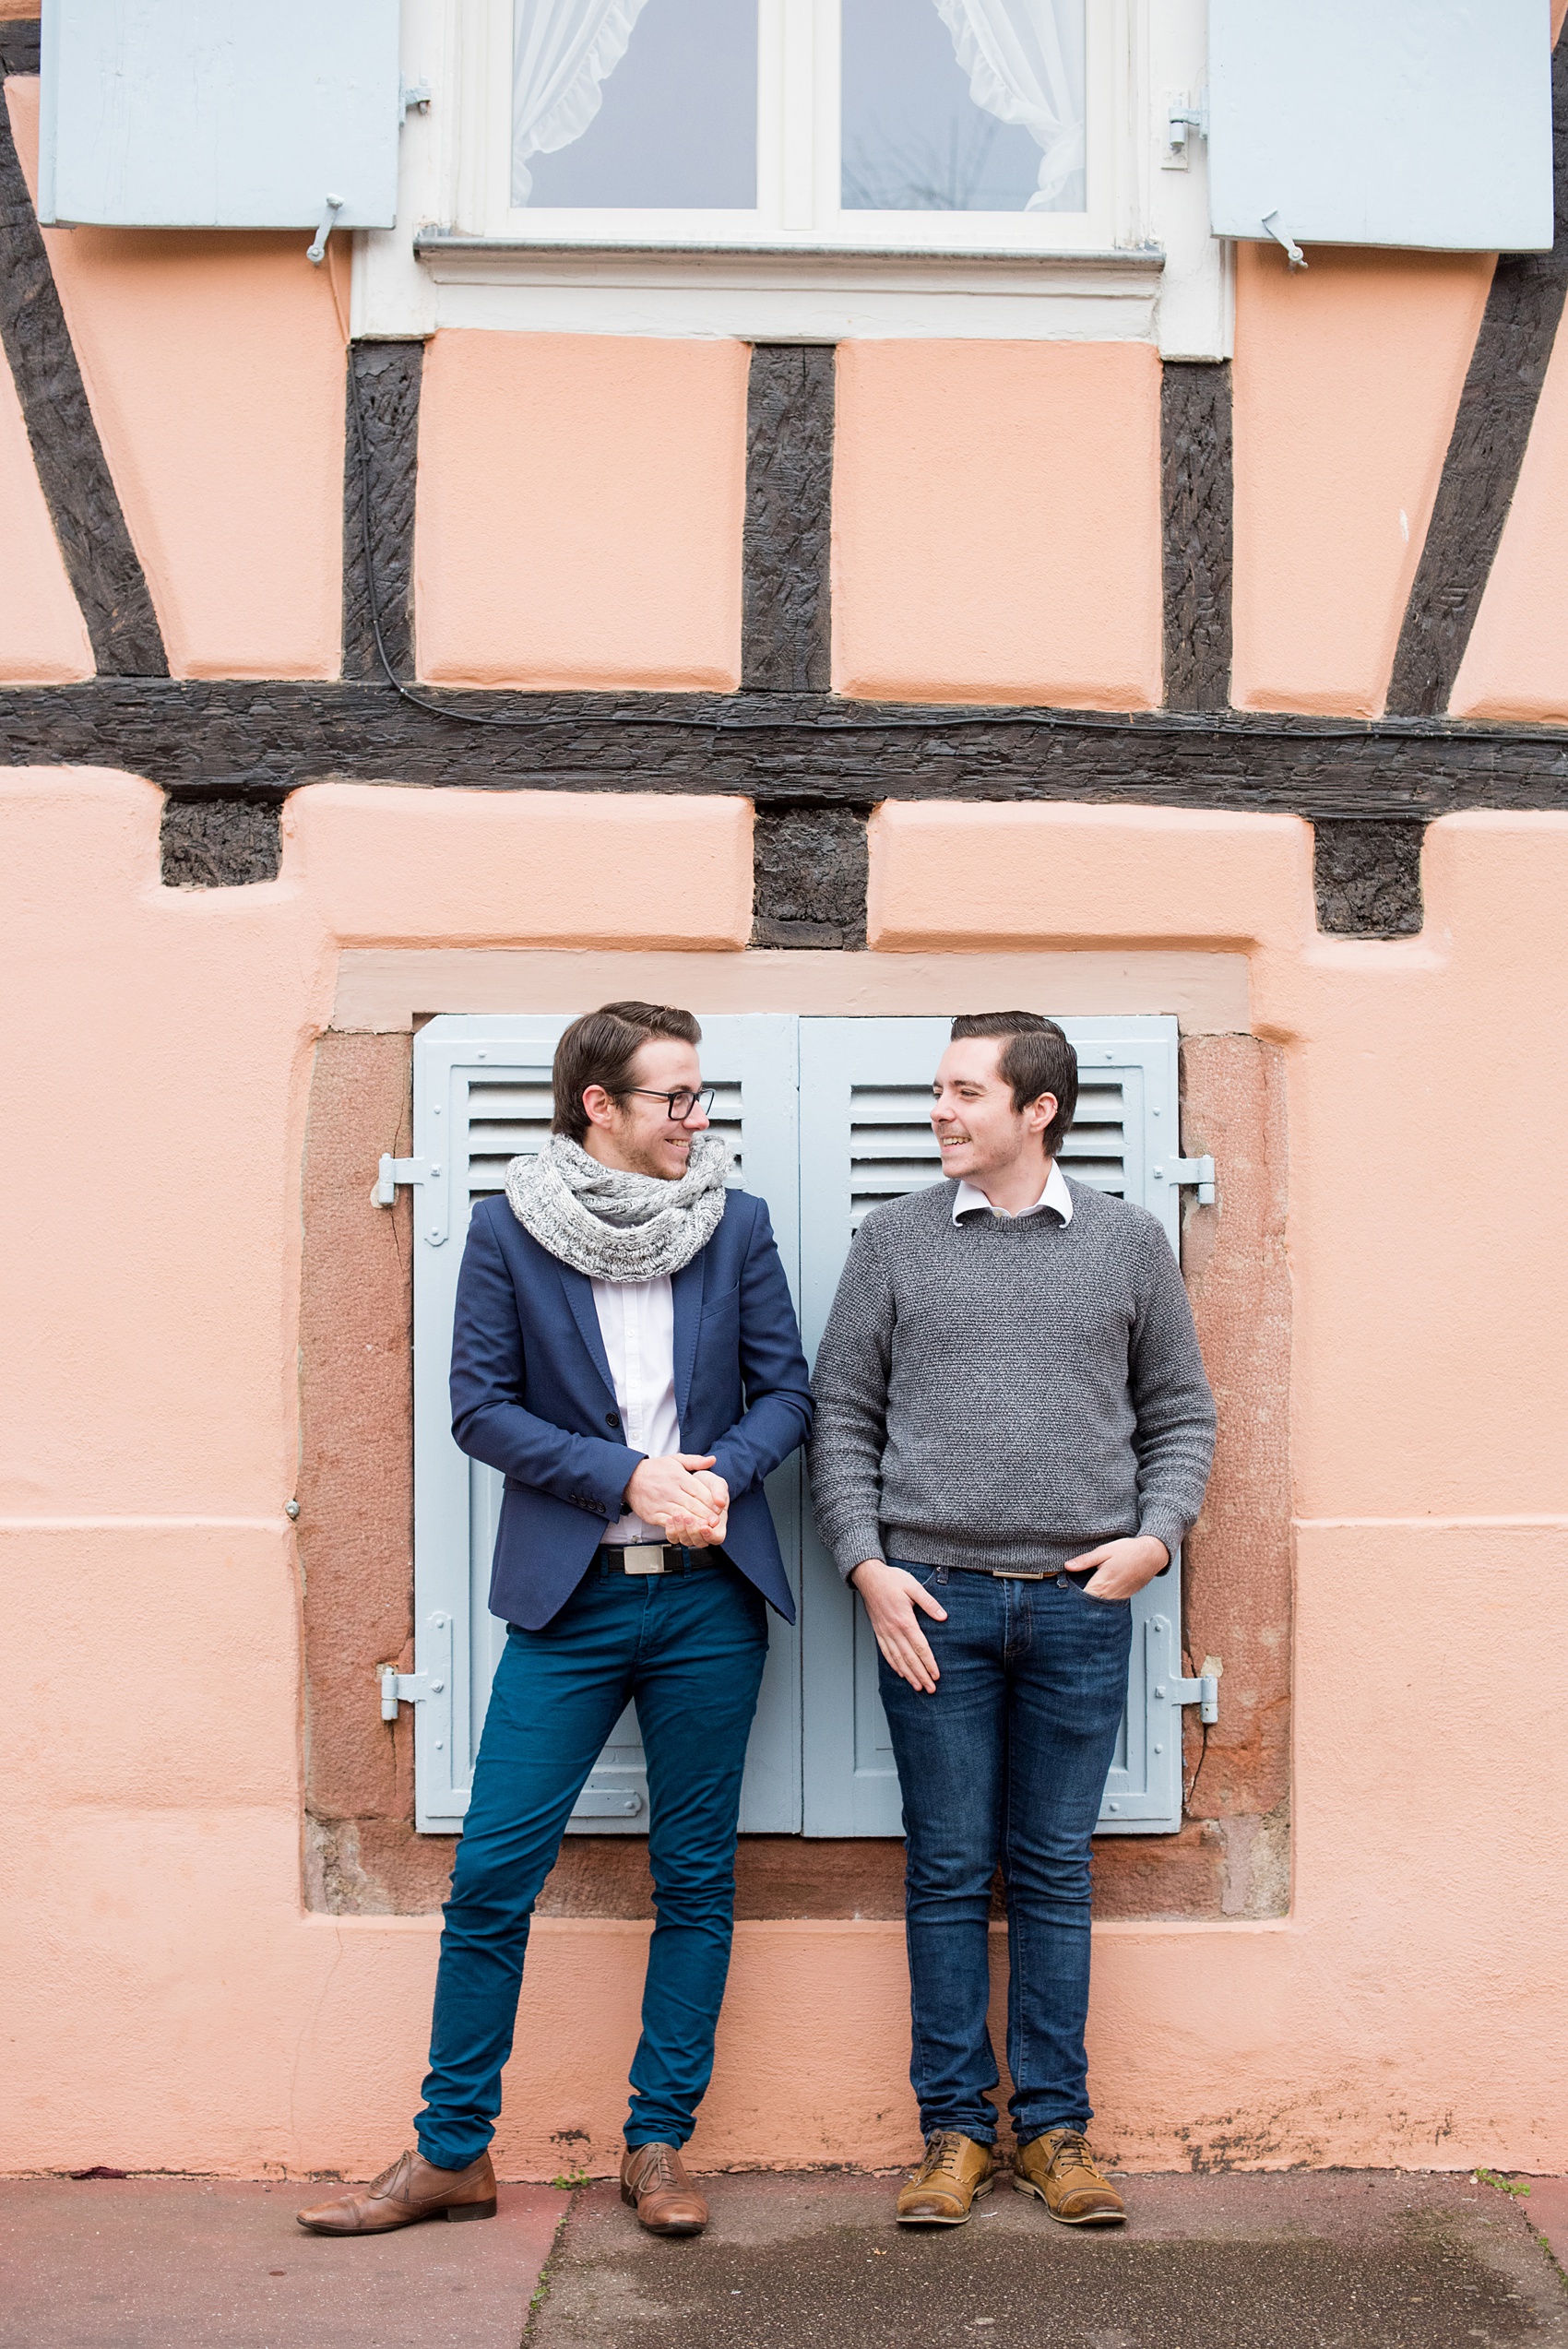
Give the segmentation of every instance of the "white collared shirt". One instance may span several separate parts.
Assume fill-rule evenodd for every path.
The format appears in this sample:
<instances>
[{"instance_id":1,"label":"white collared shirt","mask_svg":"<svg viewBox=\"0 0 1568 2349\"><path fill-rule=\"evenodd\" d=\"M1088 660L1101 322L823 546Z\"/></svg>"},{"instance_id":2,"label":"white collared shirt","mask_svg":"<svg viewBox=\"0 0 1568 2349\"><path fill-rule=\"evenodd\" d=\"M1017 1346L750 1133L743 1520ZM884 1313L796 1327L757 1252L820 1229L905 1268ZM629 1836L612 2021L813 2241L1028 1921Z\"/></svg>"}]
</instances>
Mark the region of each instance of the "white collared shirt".
<instances>
[{"instance_id":1,"label":"white collared shirt","mask_svg":"<svg viewBox=\"0 0 1568 2349\"><path fill-rule=\"evenodd\" d=\"M1044 1188L1039 1200L1030 1206L1019 1211L1016 1216L1008 1217L1006 1211L994 1208L983 1192L966 1180L960 1180L953 1204L953 1219L956 1224L967 1214L979 1210L997 1215L1004 1219L1018 1220L1039 1214L1048 1208L1055 1211L1064 1225L1071 1222L1074 1211L1071 1192L1057 1161L1052 1158Z\"/></svg>"},{"instance_id":2,"label":"white collared shirt","mask_svg":"<svg viewBox=\"0 0 1568 2349\"><path fill-rule=\"evenodd\" d=\"M595 1309L611 1370L622 1423L622 1440L628 1447L650 1457L671 1455L680 1450L680 1431L674 1383L672 1287L669 1275L641 1282L617 1283L595 1279L591 1282ZM601 1538L609 1545L664 1541L666 1532L628 1511Z\"/></svg>"}]
</instances>

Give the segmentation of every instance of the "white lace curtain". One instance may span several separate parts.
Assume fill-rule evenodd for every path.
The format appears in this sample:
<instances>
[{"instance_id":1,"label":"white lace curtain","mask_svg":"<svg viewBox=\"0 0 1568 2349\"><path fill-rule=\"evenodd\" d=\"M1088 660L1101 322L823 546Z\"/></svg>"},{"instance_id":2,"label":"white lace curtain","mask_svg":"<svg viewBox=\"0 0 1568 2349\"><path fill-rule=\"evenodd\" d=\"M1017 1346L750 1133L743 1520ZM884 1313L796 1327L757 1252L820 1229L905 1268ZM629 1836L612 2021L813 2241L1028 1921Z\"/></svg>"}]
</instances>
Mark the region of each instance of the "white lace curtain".
<instances>
[{"instance_id":1,"label":"white lace curtain","mask_svg":"<svg viewBox=\"0 0 1568 2349\"><path fill-rule=\"evenodd\" d=\"M973 102L1002 121L1026 128L1042 151L1038 184L1026 209L1069 208L1059 201L1065 195L1075 209L1083 202L1082 181L1070 184L1084 171L1085 0L934 0L951 38L958 65L968 76Z\"/></svg>"},{"instance_id":2,"label":"white lace curtain","mask_svg":"<svg viewBox=\"0 0 1568 2349\"><path fill-rule=\"evenodd\" d=\"M1026 209L1059 208L1063 194L1081 202L1081 192L1069 184L1084 169L1084 0L934 0L976 104L1004 122L1026 128L1042 151L1038 185ZM600 108L602 84L623 57L646 0L516 0L513 127L512 202L524 207L532 194L529 157L560 150L581 136Z\"/></svg>"},{"instance_id":3,"label":"white lace curtain","mask_svg":"<svg viewBox=\"0 0 1568 2349\"><path fill-rule=\"evenodd\" d=\"M600 108L601 85L623 57L646 0L516 0L514 36L514 97L512 121L512 203L526 206L533 191L529 158L566 148L583 134Z\"/></svg>"}]
</instances>

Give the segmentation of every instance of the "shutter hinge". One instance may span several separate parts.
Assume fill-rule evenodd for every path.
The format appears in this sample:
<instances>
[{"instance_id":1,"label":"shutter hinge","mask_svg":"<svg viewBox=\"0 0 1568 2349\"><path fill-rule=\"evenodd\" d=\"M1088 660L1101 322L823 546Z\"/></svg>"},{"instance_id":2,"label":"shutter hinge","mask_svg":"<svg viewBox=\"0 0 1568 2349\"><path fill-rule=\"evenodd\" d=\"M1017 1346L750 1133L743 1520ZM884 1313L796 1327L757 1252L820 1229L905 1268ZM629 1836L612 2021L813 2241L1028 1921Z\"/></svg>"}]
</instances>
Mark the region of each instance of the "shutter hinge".
<instances>
[{"instance_id":1,"label":"shutter hinge","mask_svg":"<svg viewBox=\"0 0 1568 2349\"><path fill-rule=\"evenodd\" d=\"M592 1817L634 1817L643 1809L643 1796L635 1788L597 1785L590 1780L578 1794L571 1816L575 1818Z\"/></svg>"},{"instance_id":2,"label":"shutter hinge","mask_svg":"<svg viewBox=\"0 0 1568 2349\"><path fill-rule=\"evenodd\" d=\"M412 83L401 82L399 89L399 124L405 122L410 110L427 115L432 103L433 92L428 82L422 79Z\"/></svg>"},{"instance_id":3,"label":"shutter hinge","mask_svg":"<svg viewBox=\"0 0 1568 2349\"><path fill-rule=\"evenodd\" d=\"M1218 1689L1221 1668L1218 1658L1206 1657L1204 1673L1194 1679L1173 1678L1156 1682L1154 1695L1182 1706L1196 1703L1200 1709L1200 1721L1207 1726L1217 1723L1218 1718Z\"/></svg>"},{"instance_id":4,"label":"shutter hinge","mask_svg":"<svg viewBox=\"0 0 1568 2349\"><path fill-rule=\"evenodd\" d=\"M1151 1171L1155 1180L1169 1180L1179 1186L1197 1186L1199 1204L1209 1205L1216 1204L1216 1167L1212 1155L1197 1157L1170 1159L1155 1165Z\"/></svg>"},{"instance_id":5,"label":"shutter hinge","mask_svg":"<svg viewBox=\"0 0 1568 2349\"><path fill-rule=\"evenodd\" d=\"M395 1204L397 1188L422 1183L439 1177L441 1167L418 1158L398 1158L385 1153L380 1158L375 1196L377 1204L388 1208Z\"/></svg>"},{"instance_id":6,"label":"shutter hinge","mask_svg":"<svg viewBox=\"0 0 1568 2349\"><path fill-rule=\"evenodd\" d=\"M384 1665L378 1667L382 1720L390 1722L398 1720L399 1702L417 1704L443 1692L445 1680L434 1679L427 1673L400 1674L393 1665Z\"/></svg>"}]
</instances>

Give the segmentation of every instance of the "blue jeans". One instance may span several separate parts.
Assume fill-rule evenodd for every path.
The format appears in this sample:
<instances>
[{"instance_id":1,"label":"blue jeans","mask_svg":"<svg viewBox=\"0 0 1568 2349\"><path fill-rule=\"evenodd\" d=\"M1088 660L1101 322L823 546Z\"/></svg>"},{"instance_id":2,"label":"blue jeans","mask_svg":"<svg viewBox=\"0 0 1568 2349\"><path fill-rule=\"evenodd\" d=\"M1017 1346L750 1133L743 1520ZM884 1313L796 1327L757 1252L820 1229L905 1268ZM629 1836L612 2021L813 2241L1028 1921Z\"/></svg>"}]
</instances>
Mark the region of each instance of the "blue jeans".
<instances>
[{"instance_id":1,"label":"blue jeans","mask_svg":"<svg viewBox=\"0 0 1568 2349\"><path fill-rule=\"evenodd\" d=\"M531 1913L582 1787L626 1701L635 1699L647 1767L656 1923L650 1943L625 2142L685 2142L711 2074L715 2030L726 1982L732 1930L733 1873L742 1773L768 1643L765 1602L733 1568L723 1562L680 1576L603 1575L594 1565L560 1613L540 1631L510 1627L491 1696L443 1929L424 2107L415 2121L422 2153L437 2167L465 2167L488 2146L501 2103L501 2074L511 2049Z\"/></svg>"},{"instance_id":2,"label":"blue jeans","mask_svg":"<svg viewBox=\"0 0 1568 2349\"><path fill-rule=\"evenodd\" d=\"M923 2133L951 2129L987 2144L995 2141L998 2070L988 2028L988 1928L992 1878L999 1863L1005 1878L1010 1964L1007 2052L1014 2086L1009 2110L1020 2146L1056 2126L1086 2127L1090 2118L1084 2039L1090 1969L1090 1846L1125 1701L1132 1631L1132 1605L1087 1597L1078 1577L1025 1581L894 1560L918 1578L948 1611L944 1623L919 1616L941 1671L934 1693L919 1693L881 1661L880 1684L900 1781L907 1843L907 1936L912 2001L912 2079Z\"/></svg>"}]
</instances>

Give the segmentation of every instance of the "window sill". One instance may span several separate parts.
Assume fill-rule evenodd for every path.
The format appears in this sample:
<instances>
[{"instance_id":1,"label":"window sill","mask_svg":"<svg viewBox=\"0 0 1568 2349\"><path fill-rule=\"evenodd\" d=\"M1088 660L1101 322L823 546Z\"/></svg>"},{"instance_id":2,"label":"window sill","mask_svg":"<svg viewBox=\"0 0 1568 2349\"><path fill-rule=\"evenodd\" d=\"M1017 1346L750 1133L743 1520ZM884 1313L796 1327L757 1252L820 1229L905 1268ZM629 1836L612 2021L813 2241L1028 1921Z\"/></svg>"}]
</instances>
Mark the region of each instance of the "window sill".
<instances>
[{"instance_id":1,"label":"window sill","mask_svg":"<svg viewBox=\"0 0 1568 2349\"><path fill-rule=\"evenodd\" d=\"M435 293L438 323L556 331L603 331L663 335L731 335L756 340L982 335L1024 338L1150 339L1165 255L1158 248L1044 254L999 249L934 252L927 248L808 244L600 243L470 236L427 229L412 239L413 255Z\"/></svg>"}]
</instances>

